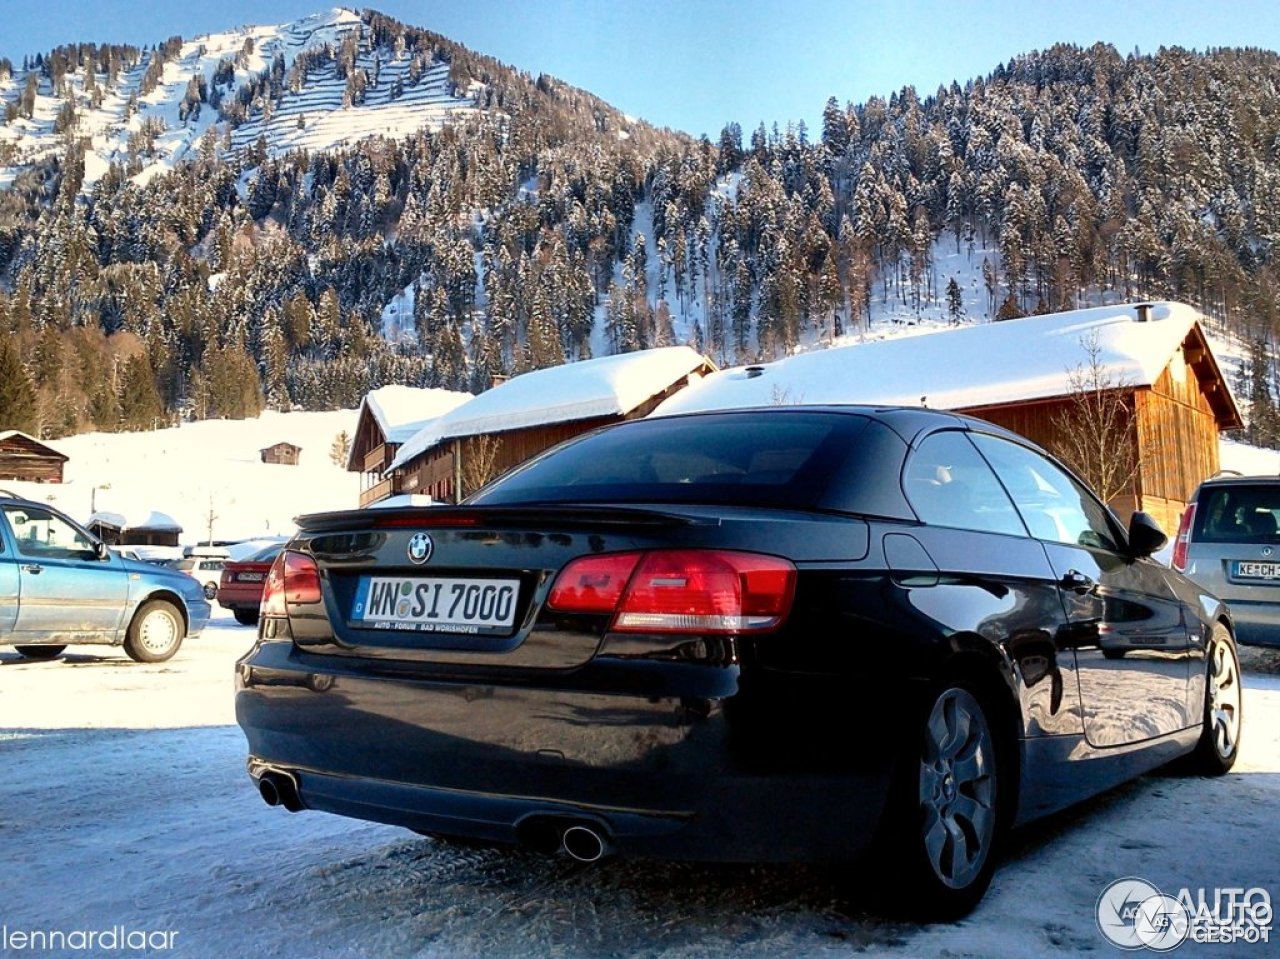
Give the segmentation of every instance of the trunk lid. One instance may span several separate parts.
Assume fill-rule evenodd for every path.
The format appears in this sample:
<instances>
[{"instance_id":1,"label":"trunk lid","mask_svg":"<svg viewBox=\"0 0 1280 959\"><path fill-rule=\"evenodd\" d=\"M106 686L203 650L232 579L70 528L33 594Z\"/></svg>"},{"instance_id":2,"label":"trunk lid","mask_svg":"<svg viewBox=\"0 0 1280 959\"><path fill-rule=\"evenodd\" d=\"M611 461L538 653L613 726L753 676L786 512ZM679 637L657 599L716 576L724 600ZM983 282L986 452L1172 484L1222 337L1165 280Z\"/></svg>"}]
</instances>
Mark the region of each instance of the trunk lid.
<instances>
[{"instance_id":1,"label":"trunk lid","mask_svg":"<svg viewBox=\"0 0 1280 959\"><path fill-rule=\"evenodd\" d=\"M554 612L545 604L557 574L571 561L581 556L654 549L711 548L767 552L793 559L860 559L867 551L867 525L854 519L807 512L753 508L669 507L530 507L524 506L355 511L302 517L299 535L288 548L312 555L320 571L322 604L290 606L289 619L294 643L305 652L380 661L514 669L572 669L592 660L608 627L611 616Z\"/></svg>"}]
</instances>

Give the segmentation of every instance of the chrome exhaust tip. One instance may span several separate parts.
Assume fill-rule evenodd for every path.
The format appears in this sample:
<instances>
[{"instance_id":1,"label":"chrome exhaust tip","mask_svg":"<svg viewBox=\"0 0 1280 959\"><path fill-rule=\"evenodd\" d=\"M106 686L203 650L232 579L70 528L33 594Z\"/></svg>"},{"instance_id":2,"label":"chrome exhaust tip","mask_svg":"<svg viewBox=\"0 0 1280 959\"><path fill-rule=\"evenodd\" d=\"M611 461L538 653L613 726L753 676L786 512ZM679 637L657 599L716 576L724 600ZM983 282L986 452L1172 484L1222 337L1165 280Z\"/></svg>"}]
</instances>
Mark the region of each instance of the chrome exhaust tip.
<instances>
[{"instance_id":1,"label":"chrome exhaust tip","mask_svg":"<svg viewBox=\"0 0 1280 959\"><path fill-rule=\"evenodd\" d=\"M574 825L566 828L562 836L562 847L565 853L577 861L589 863L598 861L609 852L609 846L606 840L596 829L586 825Z\"/></svg>"},{"instance_id":2,"label":"chrome exhaust tip","mask_svg":"<svg viewBox=\"0 0 1280 959\"><path fill-rule=\"evenodd\" d=\"M258 780L259 793L268 806L281 806L290 812L298 812L305 808L299 795L296 783L292 777L284 773L272 771L263 774Z\"/></svg>"}]
</instances>

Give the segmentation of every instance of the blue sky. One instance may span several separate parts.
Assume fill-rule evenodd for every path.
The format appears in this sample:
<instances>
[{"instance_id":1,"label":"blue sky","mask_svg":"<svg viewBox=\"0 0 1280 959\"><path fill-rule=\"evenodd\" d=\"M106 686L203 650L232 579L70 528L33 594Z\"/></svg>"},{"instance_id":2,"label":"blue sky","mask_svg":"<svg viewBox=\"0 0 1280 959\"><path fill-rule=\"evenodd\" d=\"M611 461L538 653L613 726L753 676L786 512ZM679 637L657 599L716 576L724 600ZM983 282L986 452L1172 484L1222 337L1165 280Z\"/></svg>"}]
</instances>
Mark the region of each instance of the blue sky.
<instances>
[{"instance_id":1,"label":"blue sky","mask_svg":"<svg viewBox=\"0 0 1280 959\"><path fill-rule=\"evenodd\" d=\"M479 0L381 0L370 5L405 22L429 29L532 73L547 72L594 93L632 115L714 139L730 119L748 132L758 124L804 120L816 134L827 97L857 102L913 84L923 96L943 84L983 75L1012 56L1059 42L1110 42L1122 53L1174 45L1200 49L1218 46L1252 46L1280 50L1280 10L1272 0L1244 0L1226 5L1204 0L1070 0L1052 5L997 0L972 5L957 0ZM76 40L151 44L177 33L187 37L249 23L285 22L335 5L334 0L213 0L177 3L165 0L3 0L0 54L20 63L22 56Z\"/></svg>"}]
</instances>

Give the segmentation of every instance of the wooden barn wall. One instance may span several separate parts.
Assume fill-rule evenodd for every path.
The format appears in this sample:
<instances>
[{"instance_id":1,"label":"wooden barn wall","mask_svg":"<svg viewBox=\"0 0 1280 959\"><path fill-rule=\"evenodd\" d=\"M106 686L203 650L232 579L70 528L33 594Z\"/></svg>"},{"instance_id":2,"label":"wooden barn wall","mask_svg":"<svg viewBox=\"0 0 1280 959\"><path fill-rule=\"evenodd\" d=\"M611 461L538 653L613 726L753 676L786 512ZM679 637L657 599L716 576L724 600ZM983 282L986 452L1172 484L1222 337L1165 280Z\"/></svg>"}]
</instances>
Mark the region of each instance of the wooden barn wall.
<instances>
[{"instance_id":1,"label":"wooden barn wall","mask_svg":"<svg viewBox=\"0 0 1280 959\"><path fill-rule=\"evenodd\" d=\"M0 479L46 483L63 483L63 459L21 437L15 436L0 443Z\"/></svg>"},{"instance_id":2,"label":"wooden barn wall","mask_svg":"<svg viewBox=\"0 0 1280 959\"><path fill-rule=\"evenodd\" d=\"M601 417L587 420L549 424L526 429L494 434L501 442L496 457L494 477L561 442L601 426L618 421L619 417ZM417 458L400 471L403 479L397 492L427 494L440 501L453 501L454 479L453 440Z\"/></svg>"},{"instance_id":3,"label":"wooden barn wall","mask_svg":"<svg viewBox=\"0 0 1280 959\"><path fill-rule=\"evenodd\" d=\"M366 408L362 410L352 442L352 450L349 461L360 465L365 472L384 469L390 462L382 459L386 453L385 437L376 419Z\"/></svg>"},{"instance_id":4,"label":"wooden barn wall","mask_svg":"<svg viewBox=\"0 0 1280 959\"><path fill-rule=\"evenodd\" d=\"M438 501L452 501L453 471L452 445L446 443L418 456L396 472L401 478L395 493L430 495Z\"/></svg>"},{"instance_id":5,"label":"wooden barn wall","mask_svg":"<svg viewBox=\"0 0 1280 959\"><path fill-rule=\"evenodd\" d=\"M1132 488L1111 498L1110 504L1125 522L1133 511L1140 508L1152 515L1168 533L1175 530L1187 500L1198 484L1219 470L1219 433L1216 418L1204 391L1206 387L1178 353L1152 387L1132 390L1136 426L1131 441L1139 444L1141 466ZM1016 405L971 409L964 412L1014 431L1055 453L1061 448L1059 431L1053 421L1067 409L1070 400L1055 400Z\"/></svg>"},{"instance_id":6,"label":"wooden barn wall","mask_svg":"<svg viewBox=\"0 0 1280 959\"><path fill-rule=\"evenodd\" d=\"M618 421L620 417L610 416L570 422L548 424L531 428L494 434L501 443L497 453L494 477L559 443L604 425Z\"/></svg>"},{"instance_id":7,"label":"wooden barn wall","mask_svg":"<svg viewBox=\"0 0 1280 959\"><path fill-rule=\"evenodd\" d=\"M1143 508L1152 513L1167 530L1176 528L1180 512L1197 485L1219 470L1219 433L1214 413L1194 373L1181 363L1179 355L1161 375L1151 390L1139 391L1137 399L1143 457L1142 488Z\"/></svg>"}]
</instances>

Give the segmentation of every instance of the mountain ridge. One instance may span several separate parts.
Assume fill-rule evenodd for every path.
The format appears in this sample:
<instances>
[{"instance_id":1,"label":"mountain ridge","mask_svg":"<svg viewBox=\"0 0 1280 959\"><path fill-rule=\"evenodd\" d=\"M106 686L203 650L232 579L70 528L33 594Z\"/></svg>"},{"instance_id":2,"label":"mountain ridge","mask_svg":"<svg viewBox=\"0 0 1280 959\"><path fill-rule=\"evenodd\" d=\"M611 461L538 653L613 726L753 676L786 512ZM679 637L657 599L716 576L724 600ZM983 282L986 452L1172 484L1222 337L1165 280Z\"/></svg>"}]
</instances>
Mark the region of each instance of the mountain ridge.
<instances>
[{"instance_id":1,"label":"mountain ridge","mask_svg":"<svg viewBox=\"0 0 1280 959\"><path fill-rule=\"evenodd\" d=\"M1149 297L1186 300L1252 344L1240 383L1252 404L1271 405L1279 283L1273 256L1280 220L1280 57L1257 49L1120 56L1113 48L1058 46L1010 60L987 75L922 98L911 88L857 105L828 101L819 138L800 125L748 134L731 121L715 143L657 129L549 76L534 77L380 13L317 14L309 39L300 20L254 42L245 64L219 69L239 34L211 35L203 51L176 38L128 67L168 84L167 117L182 110L190 140L180 162L156 161L168 129L147 136L141 118L107 165L76 133L77 116L36 97L40 120L59 147L11 174L0 195L0 327L27 358L21 364L39 401L31 427L48 435L90 428L127 428L162 415L248 415L261 408L348 406L386 381L483 390L494 377L587 356L679 342L698 346L722 363L766 359L895 323L965 322ZM84 96L90 53L109 78L111 55L62 47L65 62L42 58L38 83ZM1 145L34 121L20 116L0 127L0 166L14 159ZM26 93L11 75L0 86L10 115ZM175 65L199 52L201 83ZM384 112L408 97L403 122ZM410 72L425 92L412 102Z\"/></svg>"}]
</instances>

